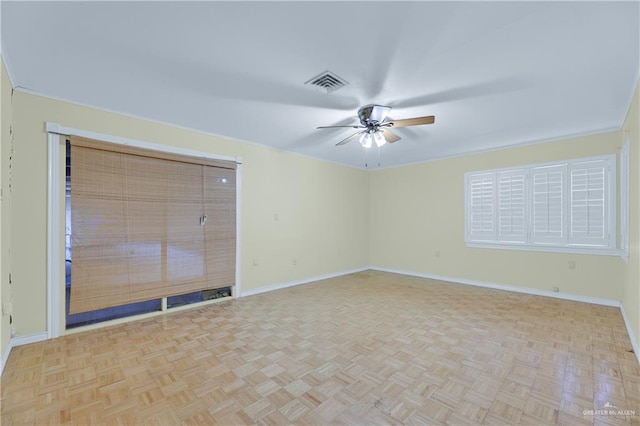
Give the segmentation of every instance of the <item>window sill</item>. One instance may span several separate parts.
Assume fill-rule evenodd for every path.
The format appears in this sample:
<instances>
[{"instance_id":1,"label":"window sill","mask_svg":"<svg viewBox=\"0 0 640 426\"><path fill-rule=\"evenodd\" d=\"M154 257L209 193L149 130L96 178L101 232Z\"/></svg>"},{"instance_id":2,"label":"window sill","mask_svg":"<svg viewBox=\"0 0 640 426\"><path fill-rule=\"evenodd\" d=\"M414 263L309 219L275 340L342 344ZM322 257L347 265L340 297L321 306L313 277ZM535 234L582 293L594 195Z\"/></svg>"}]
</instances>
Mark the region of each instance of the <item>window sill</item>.
<instances>
[{"instance_id":1,"label":"window sill","mask_svg":"<svg viewBox=\"0 0 640 426\"><path fill-rule=\"evenodd\" d=\"M473 248L485 248L507 250L544 252L557 253L578 254L582 254L606 256L617 256L624 259L625 257L623 250L616 248L609 249L605 248L593 248L573 246L565 246L561 247L557 246L551 246L516 244L501 244L491 243L469 242L465 242L466 247Z\"/></svg>"}]
</instances>

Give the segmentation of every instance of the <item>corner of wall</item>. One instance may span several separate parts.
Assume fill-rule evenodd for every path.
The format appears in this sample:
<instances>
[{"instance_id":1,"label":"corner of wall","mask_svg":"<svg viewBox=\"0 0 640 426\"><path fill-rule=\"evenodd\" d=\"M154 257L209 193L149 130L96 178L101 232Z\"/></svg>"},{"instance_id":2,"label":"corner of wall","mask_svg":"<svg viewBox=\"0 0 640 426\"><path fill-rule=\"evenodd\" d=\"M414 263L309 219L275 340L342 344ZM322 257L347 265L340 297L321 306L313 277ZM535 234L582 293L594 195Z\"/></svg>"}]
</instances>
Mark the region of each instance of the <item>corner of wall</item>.
<instances>
[{"instance_id":1,"label":"corner of wall","mask_svg":"<svg viewBox=\"0 0 640 426\"><path fill-rule=\"evenodd\" d=\"M7 363L8 359L9 356L12 349L12 343L10 339L8 343L3 349L2 348L0 363L0 376L1 376Z\"/></svg>"},{"instance_id":2,"label":"corner of wall","mask_svg":"<svg viewBox=\"0 0 640 426\"><path fill-rule=\"evenodd\" d=\"M0 353L2 357L0 364L0 374L4 367L6 360L11 349L11 289L9 281L10 263L9 250L11 239L10 213L11 193L9 186L10 177L9 162L12 136L11 129L13 113L12 98L13 84L8 73L4 55L0 55Z\"/></svg>"},{"instance_id":3,"label":"corner of wall","mask_svg":"<svg viewBox=\"0 0 640 426\"><path fill-rule=\"evenodd\" d=\"M629 334L635 349L640 346L636 336L640 336L640 289L638 285L640 281L640 220L636 219L640 216L640 169L640 75L639 75L630 105L622 127L620 144L624 145L629 140L629 160L630 164L629 171L629 215L630 219L629 228L629 260L624 266L622 304L625 320L628 324Z\"/></svg>"}]
</instances>

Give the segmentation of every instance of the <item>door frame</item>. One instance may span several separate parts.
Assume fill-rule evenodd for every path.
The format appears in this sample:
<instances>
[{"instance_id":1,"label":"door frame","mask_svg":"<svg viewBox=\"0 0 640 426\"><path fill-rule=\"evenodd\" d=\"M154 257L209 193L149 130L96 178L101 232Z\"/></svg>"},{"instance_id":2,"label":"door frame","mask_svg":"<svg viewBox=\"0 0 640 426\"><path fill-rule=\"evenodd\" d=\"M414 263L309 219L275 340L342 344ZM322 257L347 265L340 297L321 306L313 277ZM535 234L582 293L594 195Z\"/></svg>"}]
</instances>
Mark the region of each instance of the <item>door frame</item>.
<instances>
[{"instance_id":1,"label":"door frame","mask_svg":"<svg viewBox=\"0 0 640 426\"><path fill-rule=\"evenodd\" d=\"M241 261L241 182L242 158L222 155L154 143L67 127L57 123L47 122L46 127L48 138L48 186L47 209L47 338L51 339L65 334L65 304L64 289L65 247L64 217L65 181L66 141L66 137L73 135L113 143L163 152L218 160L231 161L237 163L236 174L236 256L234 297L238 297L241 293L240 271Z\"/></svg>"}]
</instances>

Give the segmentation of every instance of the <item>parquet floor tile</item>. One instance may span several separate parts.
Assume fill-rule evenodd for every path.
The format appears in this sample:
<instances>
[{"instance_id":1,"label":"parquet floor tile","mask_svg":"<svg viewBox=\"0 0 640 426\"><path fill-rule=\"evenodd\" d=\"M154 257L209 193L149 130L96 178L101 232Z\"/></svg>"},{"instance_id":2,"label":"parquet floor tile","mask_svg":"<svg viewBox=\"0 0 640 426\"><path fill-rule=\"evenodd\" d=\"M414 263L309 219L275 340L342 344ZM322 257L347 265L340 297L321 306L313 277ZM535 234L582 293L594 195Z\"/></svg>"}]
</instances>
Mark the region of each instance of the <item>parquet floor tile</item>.
<instances>
[{"instance_id":1,"label":"parquet floor tile","mask_svg":"<svg viewBox=\"0 0 640 426\"><path fill-rule=\"evenodd\" d=\"M1 418L2 425L40 424L91 425L286 425L439 425L514 424L537 425L640 425L640 367L633 353L620 311L616 308L461 285L380 272L368 271L310 284L76 334L12 349L2 377Z\"/></svg>"}]
</instances>

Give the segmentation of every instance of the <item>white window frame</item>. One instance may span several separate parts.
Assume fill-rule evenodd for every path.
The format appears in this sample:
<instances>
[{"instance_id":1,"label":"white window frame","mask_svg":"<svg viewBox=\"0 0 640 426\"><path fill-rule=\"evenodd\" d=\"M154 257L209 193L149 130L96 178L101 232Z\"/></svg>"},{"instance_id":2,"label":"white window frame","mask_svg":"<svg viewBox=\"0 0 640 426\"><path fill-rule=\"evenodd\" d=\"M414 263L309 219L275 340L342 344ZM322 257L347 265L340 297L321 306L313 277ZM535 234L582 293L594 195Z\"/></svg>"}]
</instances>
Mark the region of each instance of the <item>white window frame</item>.
<instances>
[{"instance_id":1,"label":"white window frame","mask_svg":"<svg viewBox=\"0 0 640 426\"><path fill-rule=\"evenodd\" d=\"M617 181L616 154L606 155L505 168L478 171L465 173L465 246L476 248L489 248L567 253L591 254L613 256L623 256L623 250L617 246ZM571 212L571 170L589 162L604 163L605 169L603 196L604 202L604 235L601 239L571 237ZM499 178L503 176L521 172L525 173L525 239L516 241L512 238L501 238L499 228ZM494 231L492 235L483 235L481 239L471 233L471 192L470 183L479 176L485 177L494 175ZM554 190L560 188L561 198L549 201L556 214L554 222L556 231L546 235L535 231L534 203L536 196L544 202L545 192L534 192L534 178L548 172L555 173ZM560 210L560 223L556 217ZM542 221L546 217L543 211ZM543 176L542 185L546 182ZM621 223L625 217L621 215ZM624 208L621 202L620 208Z\"/></svg>"},{"instance_id":2,"label":"white window frame","mask_svg":"<svg viewBox=\"0 0 640 426\"><path fill-rule=\"evenodd\" d=\"M620 244L621 256L625 262L629 262L629 230L630 208L630 155L629 157L630 141L628 137L620 153L620 186L619 190L620 226Z\"/></svg>"}]
</instances>

